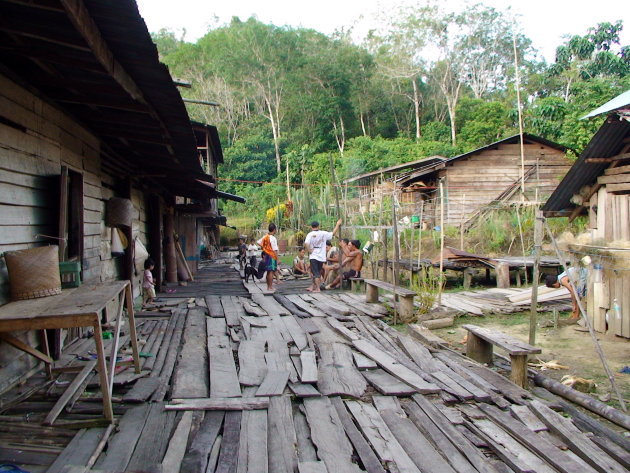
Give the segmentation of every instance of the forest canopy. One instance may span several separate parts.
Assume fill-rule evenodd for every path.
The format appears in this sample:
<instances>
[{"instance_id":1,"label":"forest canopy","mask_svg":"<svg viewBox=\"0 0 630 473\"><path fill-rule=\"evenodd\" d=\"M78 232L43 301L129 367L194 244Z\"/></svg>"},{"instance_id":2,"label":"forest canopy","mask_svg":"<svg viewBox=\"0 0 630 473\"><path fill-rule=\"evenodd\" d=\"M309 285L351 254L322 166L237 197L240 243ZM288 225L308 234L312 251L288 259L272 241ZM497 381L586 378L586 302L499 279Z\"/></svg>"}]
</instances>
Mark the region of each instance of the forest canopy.
<instances>
[{"instance_id":1,"label":"forest canopy","mask_svg":"<svg viewBox=\"0 0 630 473\"><path fill-rule=\"evenodd\" d=\"M165 29L153 34L163 62L168 65L174 77L191 82L193 87L180 90L185 98L219 102L219 107L187 104L191 118L218 126L226 160L220 171L221 189L248 197L255 196L261 211L286 199L285 180L297 185L324 184L331 180L330 163L332 156L338 179L429 156L454 156L518 133L518 112L515 83L518 70L525 131L559 143L578 155L602 121L595 119L579 121L580 117L630 87L630 46L620 44L621 20L594 25L588 31L578 32L557 46L555 62L549 64L534 51L531 40L518 31L509 14L478 3L459 12L445 11L431 4L394 12L380 19L379 26L358 44L348 31L327 35L308 29L275 26L250 18L244 21L234 17L230 23L213 29L193 44Z\"/></svg>"}]
</instances>

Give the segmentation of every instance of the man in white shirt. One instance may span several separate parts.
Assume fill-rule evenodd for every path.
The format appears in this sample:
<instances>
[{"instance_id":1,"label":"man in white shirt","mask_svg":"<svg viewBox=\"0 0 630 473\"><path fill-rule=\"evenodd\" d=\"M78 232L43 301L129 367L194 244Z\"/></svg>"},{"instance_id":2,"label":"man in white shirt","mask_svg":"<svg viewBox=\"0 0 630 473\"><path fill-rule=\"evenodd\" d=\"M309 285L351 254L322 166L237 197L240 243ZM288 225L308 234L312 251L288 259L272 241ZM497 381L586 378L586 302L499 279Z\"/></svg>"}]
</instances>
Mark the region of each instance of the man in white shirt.
<instances>
[{"instance_id":1,"label":"man in white shirt","mask_svg":"<svg viewBox=\"0 0 630 473\"><path fill-rule=\"evenodd\" d=\"M342 222L340 218L332 232L320 230L319 223L315 221L311 223L311 229L304 242L304 246L310 254L310 264L312 276L312 285L306 290L310 292L320 292L322 269L323 265L326 261L326 240L332 240L334 235L338 232Z\"/></svg>"}]
</instances>

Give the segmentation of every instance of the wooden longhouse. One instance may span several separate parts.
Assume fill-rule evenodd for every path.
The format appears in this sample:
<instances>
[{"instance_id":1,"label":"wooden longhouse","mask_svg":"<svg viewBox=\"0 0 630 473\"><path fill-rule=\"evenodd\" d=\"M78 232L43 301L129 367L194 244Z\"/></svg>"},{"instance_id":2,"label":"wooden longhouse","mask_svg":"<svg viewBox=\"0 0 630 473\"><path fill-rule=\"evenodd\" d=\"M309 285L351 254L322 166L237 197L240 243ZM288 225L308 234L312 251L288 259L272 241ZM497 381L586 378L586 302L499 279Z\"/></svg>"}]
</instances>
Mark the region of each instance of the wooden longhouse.
<instances>
[{"instance_id":1,"label":"wooden longhouse","mask_svg":"<svg viewBox=\"0 0 630 473\"><path fill-rule=\"evenodd\" d=\"M159 60L156 48L134 2L55 0L30 2L0 1L0 192L0 253L60 242L60 260L80 261L82 281L90 283L130 278L134 285L134 295L138 295L144 260L133 257L137 239L156 262L157 282L177 282L172 233L177 232L184 253L194 273L201 243L216 239L216 223L225 223L217 211L216 197L243 199L216 191L215 175L222 156L216 128L197 124L193 129L181 97L167 69ZM111 257L112 228L106 225L106 204L111 197L128 198L132 204L131 225L122 229L131 243L122 257ZM20 380L36 365L36 360L0 341L0 392ZM0 258L0 304L8 303L9 281L4 259ZM34 332L13 335L33 346L38 343ZM204 225L197 225L200 217L206 219ZM186 208L195 205L194 214Z\"/></svg>"},{"instance_id":2,"label":"wooden longhouse","mask_svg":"<svg viewBox=\"0 0 630 473\"><path fill-rule=\"evenodd\" d=\"M588 114L585 118L607 113L607 118L553 194L542 208L545 217L565 216L571 219L586 213L589 218L589 238L570 244L569 249L575 262L587 255L591 257L590 275L587 290L587 312L593 323L595 330L630 338L630 258L630 90ZM614 306L615 299L620 307L619 317L615 312Z\"/></svg>"},{"instance_id":3,"label":"wooden longhouse","mask_svg":"<svg viewBox=\"0 0 630 473\"><path fill-rule=\"evenodd\" d=\"M520 136L515 135L483 147L448 159L433 157L396 166L355 177L346 181L364 186L362 200L366 203L385 192L392 191L395 186L402 190L401 202L411 204L407 211L419 216L421 204L423 208L424 220L431 224L435 223L440 206L438 186L441 181L444 187L445 222L452 225L469 224L487 208L495 205L500 206L520 199L522 177ZM539 202L552 193L572 164L565 154L566 148L550 141L530 134L524 134L524 162L525 196L528 202Z\"/></svg>"}]
</instances>

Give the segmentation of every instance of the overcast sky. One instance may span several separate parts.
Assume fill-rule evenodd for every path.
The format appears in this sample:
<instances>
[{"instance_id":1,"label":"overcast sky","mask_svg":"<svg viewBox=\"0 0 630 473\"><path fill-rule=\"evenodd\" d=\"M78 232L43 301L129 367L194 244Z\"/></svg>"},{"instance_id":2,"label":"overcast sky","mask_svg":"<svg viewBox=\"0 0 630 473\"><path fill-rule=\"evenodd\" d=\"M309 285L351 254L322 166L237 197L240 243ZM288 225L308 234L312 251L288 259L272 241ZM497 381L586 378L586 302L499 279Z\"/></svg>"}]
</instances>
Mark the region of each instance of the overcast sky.
<instances>
[{"instance_id":1,"label":"overcast sky","mask_svg":"<svg viewBox=\"0 0 630 473\"><path fill-rule=\"evenodd\" d=\"M381 0L316 0L312 1L288 0L241 0L223 1L201 0L137 0L141 14L152 32L165 28L179 31L186 28L186 41L194 41L205 34L208 28L229 22L230 18L237 16L244 20L254 15L261 21L279 26L307 27L328 34L338 29L356 26L355 30L360 33L370 27L370 20L379 9L391 10L395 4L417 3L410 0L404 0L395 3ZM585 34L588 28L600 22L613 22L620 19L625 21L625 29L622 33L622 45L630 44L630 0L601 2L590 0L482 0L481 3L503 10L510 6L518 21L522 32L532 40L534 45L549 62L553 62L555 49L563 40L563 34ZM442 4L462 5L464 0L443 0Z\"/></svg>"}]
</instances>

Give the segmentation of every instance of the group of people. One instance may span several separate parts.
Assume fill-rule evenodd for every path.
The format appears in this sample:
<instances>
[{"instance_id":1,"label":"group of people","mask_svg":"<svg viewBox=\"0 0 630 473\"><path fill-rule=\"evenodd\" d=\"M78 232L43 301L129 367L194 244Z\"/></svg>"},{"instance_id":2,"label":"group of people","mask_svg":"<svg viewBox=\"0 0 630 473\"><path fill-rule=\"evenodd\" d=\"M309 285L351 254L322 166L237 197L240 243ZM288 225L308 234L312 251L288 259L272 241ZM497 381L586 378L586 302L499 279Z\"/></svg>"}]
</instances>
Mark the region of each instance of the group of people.
<instances>
[{"instance_id":1,"label":"group of people","mask_svg":"<svg viewBox=\"0 0 630 473\"><path fill-rule=\"evenodd\" d=\"M341 286L342 280L360 277L363 261L363 254L360 248L360 241L343 239L340 242L340 251L332 245L332 240L339 231L342 223L340 219L331 233L321 229L318 221L311 222L311 230L305 238L303 247L299 248L298 253L293 262L293 273L297 276L311 276L312 284L306 289L310 292L320 292L322 288L331 289ZM264 266L267 273L267 291L274 292L273 283L274 274L277 274L277 242L275 237L276 229L275 224L270 224L268 234L258 242L262 249Z\"/></svg>"}]
</instances>

